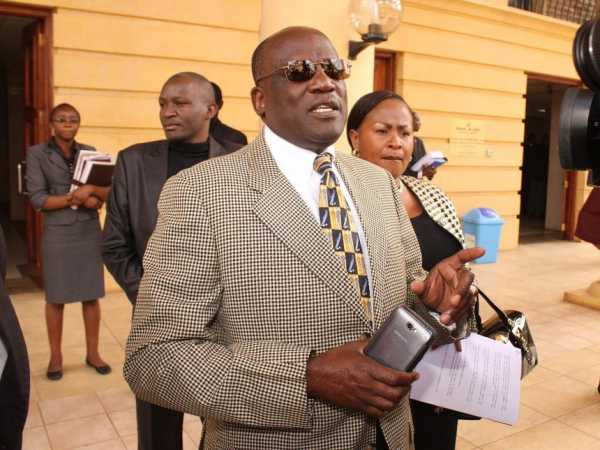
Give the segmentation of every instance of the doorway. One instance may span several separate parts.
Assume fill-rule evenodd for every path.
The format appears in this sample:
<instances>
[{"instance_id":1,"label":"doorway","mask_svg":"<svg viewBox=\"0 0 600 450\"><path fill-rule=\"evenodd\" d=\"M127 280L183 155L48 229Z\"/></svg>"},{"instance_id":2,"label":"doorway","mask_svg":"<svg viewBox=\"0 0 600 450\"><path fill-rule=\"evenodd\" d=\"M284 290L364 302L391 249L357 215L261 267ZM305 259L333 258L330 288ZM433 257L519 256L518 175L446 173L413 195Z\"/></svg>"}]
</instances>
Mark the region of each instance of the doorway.
<instances>
[{"instance_id":1,"label":"doorway","mask_svg":"<svg viewBox=\"0 0 600 450\"><path fill-rule=\"evenodd\" d=\"M375 51L374 74L374 84L373 89L374 91L385 90L395 91L396 67L396 54L393 52L377 49Z\"/></svg>"},{"instance_id":2,"label":"doorway","mask_svg":"<svg viewBox=\"0 0 600 450\"><path fill-rule=\"evenodd\" d=\"M41 287L42 281L41 273L40 242L42 223L41 215L32 209L25 194L24 176L26 168L24 163L26 148L49 138L48 112L52 101L51 76L51 27L52 9L0 2L0 42L11 43L0 47L0 222L7 241L7 285L9 289L27 286L32 280Z\"/></svg>"},{"instance_id":3,"label":"doorway","mask_svg":"<svg viewBox=\"0 0 600 450\"><path fill-rule=\"evenodd\" d=\"M560 79L534 74L528 74L526 97L526 116L524 121L523 160L522 167L519 240L523 243L557 239L569 239L574 197L569 194L575 190L574 183L576 179L571 172L563 170L560 165L558 153L560 110L563 94L568 87L579 84L577 80Z\"/></svg>"}]
</instances>

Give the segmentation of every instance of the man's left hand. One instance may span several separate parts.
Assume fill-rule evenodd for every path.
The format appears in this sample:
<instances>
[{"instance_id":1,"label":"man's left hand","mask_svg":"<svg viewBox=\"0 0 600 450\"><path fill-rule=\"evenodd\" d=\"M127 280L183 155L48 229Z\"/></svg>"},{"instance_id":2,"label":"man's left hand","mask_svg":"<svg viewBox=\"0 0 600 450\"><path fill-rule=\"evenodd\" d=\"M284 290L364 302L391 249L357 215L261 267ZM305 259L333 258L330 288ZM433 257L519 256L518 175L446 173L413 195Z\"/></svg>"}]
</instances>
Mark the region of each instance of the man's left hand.
<instances>
[{"instance_id":1,"label":"man's left hand","mask_svg":"<svg viewBox=\"0 0 600 450\"><path fill-rule=\"evenodd\" d=\"M478 247L462 250L439 262L430 272L425 281L414 281L411 285L411 290L420 297L425 305L441 314L440 321L445 325L449 325L459 320L469 312L475 300L477 292L473 284L474 274L464 265L484 255L485 249Z\"/></svg>"}]
</instances>

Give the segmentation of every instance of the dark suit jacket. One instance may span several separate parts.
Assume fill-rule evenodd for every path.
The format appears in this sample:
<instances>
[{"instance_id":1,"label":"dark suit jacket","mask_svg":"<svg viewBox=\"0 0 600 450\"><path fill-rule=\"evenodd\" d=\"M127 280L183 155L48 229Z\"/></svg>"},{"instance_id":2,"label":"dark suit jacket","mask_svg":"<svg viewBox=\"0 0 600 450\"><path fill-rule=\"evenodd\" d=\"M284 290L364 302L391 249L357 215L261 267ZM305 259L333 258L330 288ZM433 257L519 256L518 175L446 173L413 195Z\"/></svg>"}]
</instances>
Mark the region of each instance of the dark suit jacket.
<instances>
[{"instance_id":1,"label":"dark suit jacket","mask_svg":"<svg viewBox=\"0 0 600 450\"><path fill-rule=\"evenodd\" d=\"M30 378L28 358L26 346L18 320L4 285L4 278L6 271L6 249L1 227L0 230L0 338L8 353L8 359L0 380L0 450L21 450L22 432L28 412L30 385Z\"/></svg>"},{"instance_id":2,"label":"dark suit jacket","mask_svg":"<svg viewBox=\"0 0 600 450\"><path fill-rule=\"evenodd\" d=\"M244 133L233 128L227 125L222 122L217 117L211 120L210 129L210 135L218 141L222 143L227 143L227 142L240 144L242 146L248 144L247 138Z\"/></svg>"},{"instance_id":3,"label":"dark suit jacket","mask_svg":"<svg viewBox=\"0 0 600 450\"><path fill-rule=\"evenodd\" d=\"M157 205L160 193L167 178L168 141L163 140L134 145L120 152L118 156L111 190L107 203L107 214L104 228L103 247L103 258L106 266L133 304L136 300L139 283L142 275L142 261L148 240L154 229L157 218ZM240 145L229 142L223 145L210 137L209 158L225 155L238 149Z\"/></svg>"},{"instance_id":4,"label":"dark suit jacket","mask_svg":"<svg viewBox=\"0 0 600 450\"><path fill-rule=\"evenodd\" d=\"M49 196L66 194L70 191L72 177L67 164L52 140L47 142L30 147L27 152L27 162L26 179L28 193L32 207L38 211L42 211L44 204ZM98 220L98 213L96 209L81 208L76 209L64 208L55 210L43 210L45 225L68 225L79 221ZM94 150L93 147L75 142L76 150Z\"/></svg>"}]
</instances>

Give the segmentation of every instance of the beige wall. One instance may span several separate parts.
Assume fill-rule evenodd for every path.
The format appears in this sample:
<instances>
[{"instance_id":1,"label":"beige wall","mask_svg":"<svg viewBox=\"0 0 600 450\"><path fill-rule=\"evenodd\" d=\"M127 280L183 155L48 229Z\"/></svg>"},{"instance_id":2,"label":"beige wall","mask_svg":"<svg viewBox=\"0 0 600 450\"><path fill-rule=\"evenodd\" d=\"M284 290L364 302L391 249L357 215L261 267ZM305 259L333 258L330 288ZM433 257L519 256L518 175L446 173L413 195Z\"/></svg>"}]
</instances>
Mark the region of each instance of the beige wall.
<instances>
[{"instance_id":1,"label":"beige wall","mask_svg":"<svg viewBox=\"0 0 600 450\"><path fill-rule=\"evenodd\" d=\"M448 154L449 162L434 180L449 193L461 214L474 207L487 206L496 209L505 220L500 248L512 248L518 244L518 215L520 204L519 192L521 181L522 146L525 114L526 71L574 79L578 79L571 60L571 47L576 25L507 7L498 2L467 0L405 0L406 9L402 25L381 47L399 52L397 89L423 117L422 135L428 149L439 149ZM454 119L483 120L486 136L485 146L478 154L452 153L449 142Z\"/></svg>"},{"instance_id":2,"label":"beige wall","mask_svg":"<svg viewBox=\"0 0 600 450\"><path fill-rule=\"evenodd\" d=\"M222 88L225 105L220 115L224 122L243 131L252 139L258 129L258 122L249 102L249 92L252 85L250 66L250 54L258 42L258 29L260 21L261 0L179 0L172 2L157 0L132 1L98 0L30 0L23 3L55 7L53 38L54 52L54 103L67 102L74 104L82 113L82 124L78 139L112 154L134 143L163 138L158 117L158 95L164 81L172 74L182 71L196 71L217 82ZM116 284L107 274L107 288L116 288Z\"/></svg>"},{"instance_id":3,"label":"beige wall","mask_svg":"<svg viewBox=\"0 0 600 450\"><path fill-rule=\"evenodd\" d=\"M162 138L162 133L158 119L157 96L164 81L175 72L190 70L199 72L219 83L224 93L225 106L221 114L223 121L253 136L257 130L257 121L248 101L251 82L249 64L251 52L257 43L260 12L260 0L220 0L216 3L208 0L179 0L170 4L159 0L130 1L98 0L35 0L24 2L58 7L54 18L54 71L55 103L66 101L75 104L82 112L82 126L79 139L100 149L113 153L133 143Z\"/></svg>"},{"instance_id":4,"label":"beige wall","mask_svg":"<svg viewBox=\"0 0 600 450\"><path fill-rule=\"evenodd\" d=\"M157 116L156 98L162 83L173 72L193 69L221 83L225 96L224 121L254 137L260 125L248 101L251 86L250 55L260 38L286 26L307 25L319 28L330 36L340 55L347 57L347 40L359 38L348 22L349 0L306 0L302 2L290 0L178 0L169 4L159 0L131 1L97 0L34 0L27 2L57 7L54 24L54 70L55 100L73 102L81 109L83 117L80 139L112 153L133 143L162 137ZM517 246L520 174L525 107L526 71L577 79L571 60L571 45L576 25L506 7L506 2L487 0L404 0L405 12L401 28L379 47L399 52L397 88L423 118L422 135L429 149L440 149L448 154L450 161L435 179L452 197L460 214L475 206L488 206L496 209L506 220L500 248ZM485 148L477 154L453 154L448 142L454 119L475 119L484 121L486 134ZM350 107L360 95L372 90L373 70L373 46L358 56L348 85ZM348 150L343 136L338 147Z\"/></svg>"}]
</instances>

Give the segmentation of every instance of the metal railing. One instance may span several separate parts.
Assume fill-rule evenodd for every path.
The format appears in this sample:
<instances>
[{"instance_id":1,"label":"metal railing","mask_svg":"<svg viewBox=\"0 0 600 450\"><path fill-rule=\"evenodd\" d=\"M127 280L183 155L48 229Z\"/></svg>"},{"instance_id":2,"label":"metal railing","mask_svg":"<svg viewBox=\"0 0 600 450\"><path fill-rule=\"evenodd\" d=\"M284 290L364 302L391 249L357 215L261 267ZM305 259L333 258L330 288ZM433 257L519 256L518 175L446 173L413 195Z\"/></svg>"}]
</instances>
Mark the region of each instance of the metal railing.
<instances>
[{"instance_id":1,"label":"metal railing","mask_svg":"<svg viewBox=\"0 0 600 450\"><path fill-rule=\"evenodd\" d=\"M568 21L578 23L582 23L595 17L597 10L597 1L593 0L509 0L508 4L513 7Z\"/></svg>"}]
</instances>

